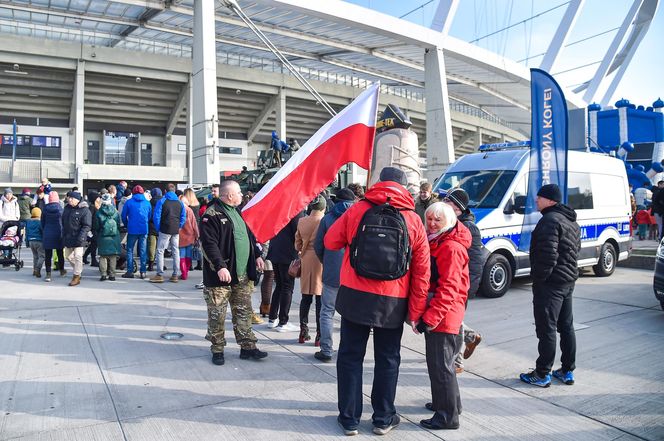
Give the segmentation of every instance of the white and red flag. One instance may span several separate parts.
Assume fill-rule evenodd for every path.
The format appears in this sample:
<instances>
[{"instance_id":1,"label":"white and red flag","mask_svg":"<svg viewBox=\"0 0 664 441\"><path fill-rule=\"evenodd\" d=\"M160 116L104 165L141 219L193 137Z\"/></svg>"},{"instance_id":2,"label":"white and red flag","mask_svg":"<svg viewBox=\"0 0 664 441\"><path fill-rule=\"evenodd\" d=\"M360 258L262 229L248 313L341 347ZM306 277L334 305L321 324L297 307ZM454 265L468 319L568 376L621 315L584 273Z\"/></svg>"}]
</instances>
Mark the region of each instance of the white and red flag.
<instances>
[{"instance_id":1,"label":"white and red flag","mask_svg":"<svg viewBox=\"0 0 664 441\"><path fill-rule=\"evenodd\" d=\"M243 218L260 243L266 242L276 235L295 215L301 211L328 185L334 180L339 169L347 163L352 162L365 169L370 169L374 139L379 91L379 86L377 82L362 93L349 105L330 120L307 141L248 203L243 210Z\"/></svg>"}]
</instances>

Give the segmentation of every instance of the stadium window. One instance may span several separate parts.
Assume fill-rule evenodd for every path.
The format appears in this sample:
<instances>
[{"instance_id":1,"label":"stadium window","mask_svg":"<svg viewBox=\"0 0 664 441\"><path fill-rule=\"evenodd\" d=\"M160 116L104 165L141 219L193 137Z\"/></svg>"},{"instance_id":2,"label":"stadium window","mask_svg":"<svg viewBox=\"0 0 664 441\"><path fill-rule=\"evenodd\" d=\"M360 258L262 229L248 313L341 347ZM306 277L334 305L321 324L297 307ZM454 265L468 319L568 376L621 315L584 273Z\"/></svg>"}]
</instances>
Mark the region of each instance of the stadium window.
<instances>
[{"instance_id":1,"label":"stadium window","mask_svg":"<svg viewBox=\"0 0 664 441\"><path fill-rule=\"evenodd\" d=\"M242 155L244 150L240 147L220 147L219 149L219 153L221 154L225 154Z\"/></svg>"},{"instance_id":2,"label":"stadium window","mask_svg":"<svg viewBox=\"0 0 664 441\"><path fill-rule=\"evenodd\" d=\"M61 137L24 135L17 135L16 144L16 159L36 159L61 160ZM12 158L13 146L13 135L7 134L0 134L0 158Z\"/></svg>"}]
</instances>

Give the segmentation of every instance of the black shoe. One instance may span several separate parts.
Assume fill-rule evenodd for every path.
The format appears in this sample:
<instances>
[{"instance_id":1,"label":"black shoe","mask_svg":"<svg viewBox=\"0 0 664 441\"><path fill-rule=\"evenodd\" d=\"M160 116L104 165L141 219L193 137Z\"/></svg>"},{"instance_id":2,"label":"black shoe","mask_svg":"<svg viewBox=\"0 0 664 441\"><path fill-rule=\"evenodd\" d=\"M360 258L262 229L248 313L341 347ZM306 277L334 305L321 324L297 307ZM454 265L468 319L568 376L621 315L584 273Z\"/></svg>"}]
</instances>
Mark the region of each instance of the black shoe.
<instances>
[{"instance_id":1,"label":"black shoe","mask_svg":"<svg viewBox=\"0 0 664 441\"><path fill-rule=\"evenodd\" d=\"M268 352L261 351L257 348L253 348L255 349L241 349L240 356L241 359L248 359L259 360L264 358L268 356Z\"/></svg>"},{"instance_id":2,"label":"black shoe","mask_svg":"<svg viewBox=\"0 0 664 441\"><path fill-rule=\"evenodd\" d=\"M89 260L86 258L84 258L82 262L84 265L85 265L89 264Z\"/></svg>"},{"instance_id":3,"label":"black shoe","mask_svg":"<svg viewBox=\"0 0 664 441\"><path fill-rule=\"evenodd\" d=\"M444 425L437 423L433 421L433 418L429 419L425 419L420 421L420 425L425 428L431 430L455 430L459 428L459 424L453 425Z\"/></svg>"},{"instance_id":4,"label":"black shoe","mask_svg":"<svg viewBox=\"0 0 664 441\"><path fill-rule=\"evenodd\" d=\"M225 361L224 354L223 352L221 353L213 353L212 356L212 363L219 366L224 365Z\"/></svg>"},{"instance_id":5,"label":"black shoe","mask_svg":"<svg viewBox=\"0 0 664 441\"><path fill-rule=\"evenodd\" d=\"M377 435L385 435L395 428L400 424L400 419L399 415L394 415L391 420L390 424L389 424L385 426L374 426L373 429L373 433Z\"/></svg>"},{"instance_id":6,"label":"black shoe","mask_svg":"<svg viewBox=\"0 0 664 441\"><path fill-rule=\"evenodd\" d=\"M327 355L322 352L323 351L319 351L314 354L314 358L315 358L320 361L327 362L325 363L333 361L332 360L332 356Z\"/></svg>"},{"instance_id":7,"label":"black shoe","mask_svg":"<svg viewBox=\"0 0 664 441\"><path fill-rule=\"evenodd\" d=\"M433 407L433 403L432 402L428 402L425 404L425 408L430 411L435 411Z\"/></svg>"},{"instance_id":8,"label":"black shoe","mask_svg":"<svg viewBox=\"0 0 664 441\"><path fill-rule=\"evenodd\" d=\"M99 280L100 281L105 281L107 280L107 276L101 276Z\"/></svg>"},{"instance_id":9,"label":"black shoe","mask_svg":"<svg viewBox=\"0 0 664 441\"><path fill-rule=\"evenodd\" d=\"M146 277L146 273L142 272L141 274L140 272L140 279L145 279Z\"/></svg>"},{"instance_id":10,"label":"black shoe","mask_svg":"<svg viewBox=\"0 0 664 441\"><path fill-rule=\"evenodd\" d=\"M134 278L134 274L129 272L124 273L121 277L124 278L132 279Z\"/></svg>"},{"instance_id":11,"label":"black shoe","mask_svg":"<svg viewBox=\"0 0 664 441\"><path fill-rule=\"evenodd\" d=\"M112 275L108 277L108 280L111 281L115 281L116 279L117 278L113 275Z\"/></svg>"},{"instance_id":12,"label":"black shoe","mask_svg":"<svg viewBox=\"0 0 664 441\"><path fill-rule=\"evenodd\" d=\"M99 265L98 261L92 261L90 265L92 267L99 267Z\"/></svg>"},{"instance_id":13,"label":"black shoe","mask_svg":"<svg viewBox=\"0 0 664 441\"><path fill-rule=\"evenodd\" d=\"M147 271L150 272L154 271L154 264L153 262L149 262L147 267Z\"/></svg>"}]
</instances>

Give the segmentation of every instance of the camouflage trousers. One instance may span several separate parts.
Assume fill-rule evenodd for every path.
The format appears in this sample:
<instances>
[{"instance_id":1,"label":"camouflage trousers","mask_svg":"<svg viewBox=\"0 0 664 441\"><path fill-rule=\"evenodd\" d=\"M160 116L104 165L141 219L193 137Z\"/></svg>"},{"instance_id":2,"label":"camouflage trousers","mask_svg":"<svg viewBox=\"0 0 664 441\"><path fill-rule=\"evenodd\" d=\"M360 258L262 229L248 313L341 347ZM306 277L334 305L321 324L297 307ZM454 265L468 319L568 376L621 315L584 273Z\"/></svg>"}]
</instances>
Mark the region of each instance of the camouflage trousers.
<instances>
[{"instance_id":1,"label":"camouflage trousers","mask_svg":"<svg viewBox=\"0 0 664 441\"><path fill-rule=\"evenodd\" d=\"M226 345L225 334L225 320L228 306L230 302L233 328L236 340L242 349L255 349L257 339L252 330L251 324L252 309L251 296L253 289L253 282L248 280L245 275L239 279L238 284L227 287L206 287L202 293L207 304L208 318L208 325L207 334L205 338L211 342L211 353L218 353L223 352Z\"/></svg>"}]
</instances>

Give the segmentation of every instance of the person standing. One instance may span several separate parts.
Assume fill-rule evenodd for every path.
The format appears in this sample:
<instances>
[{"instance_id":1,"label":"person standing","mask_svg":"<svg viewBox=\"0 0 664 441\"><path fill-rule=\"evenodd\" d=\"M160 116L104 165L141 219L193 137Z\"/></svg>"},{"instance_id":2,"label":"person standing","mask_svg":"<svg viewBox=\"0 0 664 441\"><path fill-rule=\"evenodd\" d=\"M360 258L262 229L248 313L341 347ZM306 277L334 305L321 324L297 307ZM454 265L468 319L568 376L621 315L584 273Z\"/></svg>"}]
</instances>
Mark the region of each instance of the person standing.
<instances>
[{"instance_id":1,"label":"person standing","mask_svg":"<svg viewBox=\"0 0 664 441\"><path fill-rule=\"evenodd\" d=\"M82 195L78 192L70 192L68 204L64 209L62 216L63 236L64 256L71 264L73 268L73 277L68 286L76 286L80 284L81 276L83 268L83 256L84 250L87 240L87 236L91 229L92 225L91 213L87 202L82 200Z\"/></svg>"},{"instance_id":2,"label":"person standing","mask_svg":"<svg viewBox=\"0 0 664 441\"><path fill-rule=\"evenodd\" d=\"M298 222L295 239L295 248L298 252L301 260L301 273L300 284L302 295L302 299L300 303L300 331L298 342L302 344L311 339L309 332L309 314L312 302L315 296L316 336L314 342L317 347L320 343L320 317L322 286L322 265L315 253L313 245L320 222L324 215L326 207L326 202L323 196L319 196L309 205L310 215L302 218Z\"/></svg>"},{"instance_id":3,"label":"person standing","mask_svg":"<svg viewBox=\"0 0 664 441\"><path fill-rule=\"evenodd\" d=\"M328 230L334 223L355 201L355 196L350 189L345 188L337 191L336 201L330 213L324 216L319 226L314 243L314 249L317 256L323 265L323 271L322 278L323 286L321 298L320 327L320 350L314 354L315 359L325 362L331 362L333 354L333 336L335 305L340 282L340 274L345 248L338 250L325 249L324 238Z\"/></svg>"},{"instance_id":4,"label":"person standing","mask_svg":"<svg viewBox=\"0 0 664 441\"><path fill-rule=\"evenodd\" d=\"M25 236L26 240L26 244L30 247L33 257L33 276L41 279L41 269L45 260L45 251L43 245L43 233L41 223L41 209L34 207L31 212L31 219L26 221L26 232Z\"/></svg>"},{"instance_id":5,"label":"person standing","mask_svg":"<svg viewBox=\"0 0 664 441\"><path fill-rule=\"evenodd\" d=\"M468 249L469 265L469 272L470 282L467 299L474 298L478 292L482 277L484 267L488 254L483 245L481 237L481 233L475 222L475 217L469 208L469 197L466 191L460 187L441 194L443 198L442 201L452 208L457 218L470 232L472 239L471 247ZM458 338L462 341L458 344L459 350L455 356L456 373L459 374L464 370L464 360L470 357L482 339L482 335L463 323L462 323L462 328ZM460 352L463 348L463 354Z\"/></svg>"},{"instance_id":6,"label":"person standing","mask_svg":"<svg viewBox=\"0 0 664 441\"><path fill-rule=\"evenodd\" d=\"M573 315L572 296L578 275L578 256L580 248L580 229L576 221L576 214L573 209L562 203L562 193L556 184L548 184L541 187L537 194L536 205L542 216L532 233L530 248L530 257L533 297L533 306L539 354L534 371L520 374L520 379L527 383L541 387L548 387L551 382L551 370L554 363L556 348L556 331L560 334L561 368L553 371L553 376L568 385L574 384L574 375L576 351L576 340L573 325Z\"/></svg>"},{"instance_id":7,"label":"person standing","mask_svg":"<svg viewBox=\"0 0 664 441\"><path fill-rule=\"evenodd\" d=\"M337 360L338 406L339 412L338 421L346 435L357 435L363 406L362 382L363 364L369 335L373 332L375 365L372 398L374 434L385 435L401 422L394 405L399 368L403 324L409 309L426 302L430 271L430 254L424 225L414 211L414 200L406 188L407 180L405 172L393 167L386 167L380 172L379 182L368 189L364 199L353 205L331 226L324 238L325 249L338 250L353 244L356 237L368 242L367 232L360 228L365 215L371 210L370 217L391 213L390 221L400 223L399 229L390 235L389 248L377 256L374 249L361 247L362 255L348 252L344 255L336 307L341 317L341 338ZM394 268L395 273L381 274L382 279L359 276L355 267L369 268L362 274L374 274L369 269L379 271L389 268ZM411 250L410 263L402 258L404 247ZM369 255L376 256L373 262L357 262ZM379 240L375 230L370 243ZM351 265L350 254L354 254L355 265ZM387 247L383 238L383 249Z\"/></svg>"},{"instance_id":8,"label":"person standing","mask_svg":"<svg viewBox=\"0 0 664 441\"><path fill-rule=\"evenodd\" d=\"M206 339L211 342L212 364L221 365L225 364L224 349L226 345L225 334L225 320L228 303L231 307L232 319L236 341L241 347L240 358L258 360L265 358L268 354L256 348L257 339L251 329L251 317L252 313L251 296L253 284L257 279L257 273L264 266L254 237L237 209L243 199L239 185L234 181L223 181L220 190L220 197L212 200L201 220L201 244L205 261L203 267L204 293L208 314L208 323Z\"/></svg>"},{"instance_id":9,"label":"person standing","mask_svg":"<svg viewBox=\"0 0 664 441\"><path fill-rule=\"evenodd\" d=\"M99 254L99 269L101 274L100 281L110 280L115 281L115 275L117 260L122 251L120 233L120 216L114 206L111 195L107 193L101 197L101 207L96 211L93 223L93 229L97 238L97 242Z\"/></svg>"},{"instance_id":10,"label":"person standing","mask_svg":"<svg viewBox=\"0 0 664 441\"><path fill-rule=\"evenodd\" d=\"M437 198L432 192L432 186L429 182L425 182L420 185L420 190L419 195L416 200L415 210L424 224L425 220L424 215L427 208L437 200Z\"/></svg>"},{"instance_id":11,"label":"person standing","mask_svg":"<svg viewBox=\"0 0 664 441\"><path fill-rule=\"evenodd\" d=\"M19 219L25 222L31 219L31 212L33 200L33 197L29 188L24 188L22 193L18 199L19 210L20 214Z\"/></svg>"},{"instance_id":12,"label":"person standing","mask_svg":"<svg viewBox=\"0 0 664 441\"><path fill-rule=\"evenodd\" d=\"M663 230L664 218L664 191L661 190L664 189L664 180L660 180L657 184L658 191L653 195L652 204L652 211L655 216L658 231L656 240L660 240L664 234Z\"/></svg>"},{"instance_id":13,"label":"person standing","mask_svg":"<svg viewBox=\"0 0 664 441\"><path fill-rule=\"evenodd\" d=\"M300 212L273 238L271 239L267 257L272 263L275 277L275 288L272 294L272 298L270 303L269 320L268 326L282 332L299 330L299 328L293 325L288 323L295 281L293 277L289 275L288 270L291 262L299 256L294 246L295 236L299 220L304 216L304 212Z\"/></svg>"},{"instance_id":14,"label":"person standing","mask_svg":"<svg viewBox=\"0 0 664 441\"><path fill-rule=\"evenodd\" d=\"M136 185L132 190L132 197L127 199L123 207L121 218L123 223L127 229L127 267L126 272L121 276L124 278L134 278L134 249L137 245L137 251L140 263L139 271L141 280L145 278L147 266L146 240L149 229L148 225L152 212L151 203L144 197L144 190L140 185Z\"/></svg>"},{"instance_id":15,"label":"person standing","mask_svg":"<svg viewBox=\"0 0 664 441\"><path fill-rule=\"evenodd\" d=\"M189 199L184 195L180 198L184 204L186 215L186 220L184 225L179 231L179 252L180 262L181 280L188 280L188 274L192 266L193 249L198 241L199 239L199 232L198 223L194 214L194 212L189 205Z\"/></svg>"},{"instance_id":16,"label":"person standing","mask_svg":"<svg viewBox=\"0 0 664 441\"><path fill-rule=\"evenodd\" d=\"M200 214L201 207L201 203L192 188L188 188L184 191L183 195L187 200L192 211L194 215L197 226L200 226L201 212ZM192 248L192 262L190 266L192 270L201 271L202 269L202 256L200 250L200 246L197 239ZM193 266L193 261L196 261L196 266Z\"/></svg>"},{"instance_id":17,"label":"person standing","mask_svg":"<svg viewBox=\"0 0 664 441\"><path fill-rule=\"evenodd\" d=\"M148 264L147 271L153 271L155 262L158 238L158 231L155 227L153 217L154 211L157 203L163 196L161 189L157 188L153 188L150 192L151 197L150 202L152 213L149 219L148 228L149 231L148 236Z\"/></svg>"},{"instance_id":18,"label":"person standing","mask_svg":"<svg viewBox=\"0 0 664 441\"><path fill-rule=\"evenodd\" d=\"M90 267L98 267L99 265L97 258L97 238L94 232L94 228L93 227L89 243L83 255L83 263L88 264L87 256L91 256ZM100 193L95 190L90 190L88 193L88 199L87 199L92 218L94 223L96 212L101 206Z\"/></svg>"},{"instance_id":19,"label":"person standing","mask_svg":"<svg viewBox=\"0 0 664 441\"><path fill-rule=\"evenodd\" d=\"M452 207L444 203L438 202L431 205L425 212L425 219L431 255L431 279L429 290L431 298L428 304L412 308L409 312L410 318L414 331L425 334L427 367L431 384L432 402L426 403L425 408L434 412L433 417L419 421L421 425L429 430L458 429L461 410L461 402L455 369L455 355L460 351L461 341L458 335L463 320L469 287L469 259L467 250L471 245L471 233L457 218Z\"/></svg>"},{"instance_id":20,"label":"person standing","mask_svg":"<svg viewBox=\"0 0 664 441\"><path fill-rule=\"evenodd\" d=\"M32 203L34 207L39 208L42 212L43 214L45 206L48 202L48 195L44 192L43 187L40 186L36 191L36 195L34 196L33 201Z\"/></svg>"},{"instance_id":21,"label":"person standing","mask_svg":"<svg viewBox=\"0 0 664 441\"><path fill-rule=\"evenodd\" d=\"M46 275L44 281L51 282L51 264L54 251L57 257L57 268L60 272L60 276L64 277L67 273L64 267L64 258L62 246L62 216L63 210L60 202L58 193L54 190L50 190L48 194L48 203L42 213L41 220L43 243L45 251L45 265Z\"/></svg>"},{"instance_id":22,"label":"person standing","mask_svg":"<svg viewBox=\"0 0 664 441\"><path fill-rule=\"evenodd\" d=\"M186 220L186 212L183 204L175 193L176 186L172 183L167 186L168 192L156 204L153 214L153 219L156 229L159 233L157 246L156 275L149 280L153 283L161 283L165 280L163 279L164 265L164 252L167 247L171 250L173 265L172 270L172 274L169 280L174 283L178 283L178 273L180 261L179 254L179 230L183 227Z\"/></svg>"}]
</instances>

